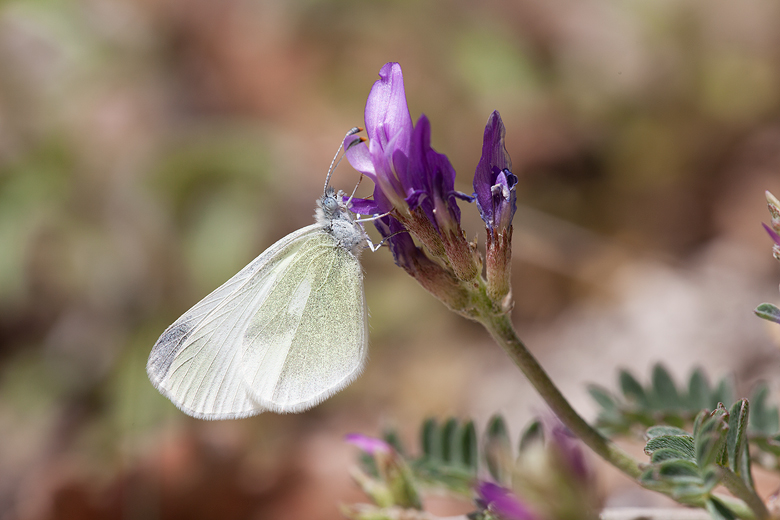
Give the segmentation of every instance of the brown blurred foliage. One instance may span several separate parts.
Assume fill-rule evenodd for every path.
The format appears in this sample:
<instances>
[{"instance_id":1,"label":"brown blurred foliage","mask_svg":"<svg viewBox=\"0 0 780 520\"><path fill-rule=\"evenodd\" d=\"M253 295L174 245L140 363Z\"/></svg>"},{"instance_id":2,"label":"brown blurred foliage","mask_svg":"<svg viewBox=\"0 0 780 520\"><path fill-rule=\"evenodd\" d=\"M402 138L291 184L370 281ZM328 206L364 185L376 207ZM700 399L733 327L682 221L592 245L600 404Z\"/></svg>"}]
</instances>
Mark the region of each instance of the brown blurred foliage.
<instances>
[{"instance_id":1,"label":"brown blurred foliage","mask_svg":"<svg viewBox=\"0 0 780 520\"><path fill-rule=\"evenodd\" d=\"M499 109L507 127L507 146L521 181L515 237L515 318L541 335L565 309L595 295L617 269L644 255L675 265L690 264L706 246L724 238L757 252L770 249L760 230L764 188L780 192L780 4L760 0L520 1L195 0L0 0L0 517L29 519L112 518L338 518L337 502L360 500L346 474L354 453L340 442L348 431L376 432L388 422L410 435L423 415L475 411L466 396L479 395L484 409L499 407L475 383L492 381L504 359L475 326L450 315L395 268L387 251L364 256L372 333L372 355L366 375L346 391L305 415L206 424L186 418L152 388L144 373L145 358L159 333L186 309L279 237L309 223L329 161L346 129L362 122L363 103L380 67L388 60L402 63L412 118L425 111L432 123L434 147L448 155L460 176L456 188L469 193L485 120L492 110ZM774 293L771 263L745 269ZM483 232L474 208L464 208L464 223L472 236ZM347 190L356 177L344 164L333 182Z\"/></svg>"}]
</instances>

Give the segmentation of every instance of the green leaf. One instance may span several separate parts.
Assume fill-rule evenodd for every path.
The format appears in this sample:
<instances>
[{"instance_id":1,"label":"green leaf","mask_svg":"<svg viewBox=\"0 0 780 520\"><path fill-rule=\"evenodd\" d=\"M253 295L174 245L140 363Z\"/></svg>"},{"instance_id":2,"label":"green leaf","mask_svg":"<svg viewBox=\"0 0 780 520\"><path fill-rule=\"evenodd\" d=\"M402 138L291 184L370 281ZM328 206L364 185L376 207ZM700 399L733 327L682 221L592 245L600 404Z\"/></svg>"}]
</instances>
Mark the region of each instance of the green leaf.
<instances>
[{"instance_id":1,"label":"green leaf","mask_svg":"<svg viewBox=\"0 0 780 520\"><path fill-rule=\"evenodd\" d=\"M680 453L677 449L669 448L660 448L653 451L651 455L651 463L656 464L666 461L671 460L688 460L685 458L681 458Z\"/></svg>"},{"instance_id":2,"label":"green leaf","mask_svg":"<svg viewBox=\"0 0 780 520\"><path fill-rule=\"evenodd\" d=\"M712 391L708 380L702 369L698 368L693 371L689 380L688 391L688 399L689 405L692 409L697 410L706 409L711 407L710 398Z\"/></svg>"},{"instance_id":3,"label":"green leaf","mask_svg":"<svg viewBox=\"0 0 780 520\"><path fill-rule=\"evenodd\" d=\"M658 469L658 475L673 482L678 483L701 484L701 478L699 469L695 462L687 460L678 459L674 460L666 460L659 464Z\"/></svg>"},{"instance_id":4,"label":"green leaf","mask_svg":"<svg viewBox=\"0 0 780 520\"><path fill-rule=\"evenodd\" d=\"M722 475L720 468L710 466L712 467L706 468L702 471L702 478L705 486L710 490L714 489L720 482Z\"/></svg>"},{"instance_id":5,"label":"green leaf","mask_svg":"<svg viewBox=\"0 0 780 520\"><path fill-rule=\"evenodd\" d=\"M682 436L674 435L665 435L657 437L651 438L647 443L644 450L647 455L652 457L654 452L661 449L673 451L679 459L691 461L695 461L695 449L694 438L689 435Z\"/></svg>"},{"instance_id":6,"label":"green leaf","mask_svg":"<svg viewBox=\"0 0 780 520\"><path fill-rule=\"evenodd\" d=\"M505 421L501 415L494 415L489 422L485 436L484 449L485 461L490 474L497 483L507 483L509 476L508 466L512 463L512 456L511 445Z\"/></svg>"},{"instance_id":7,"label":"green leaf","mask_svg":"<svg viewBox=\"0 0 780 520\"><path fill-rule=\"evenodd\" d=\"M702 410L704 411L699 412L694 419L693 430L693 437L695 438L698 434L704 421L709 418L710 414L707 410Z\"/></svg>"},{"instance_id":8,"label":"green leaf","mask_svg":"<svg viewBox=\"0 0 780 520\"><path fill-rule=\"evenodd\" d=\"M715 497L710 497L706 503L706 508L709 514L712 516L713 520L736 520L738 517L721 501Z\"/></svg>"},{"instance_id":9,"label":"green leaf","mask_svg":"<svg viewBox=\"0 0 780 520\"><path fill-rule=\"evenodd\" d=\"M651 466L643 470L643 471L638 480L643 486L653 486L653 484L657 483L655 468Z\"/></svg>"},{"instance_id":10,"label":"green leaf","mask_svg":"<svg viewBox=\"0 0 780 520\"><path fill-rule=\"evenodd\" d=\"M747 437L747 427L749 420L749 404L746 399L742 399L734 404L730 410L726 446L728 457L728 463L729 467L736 475L740 476L750 489L754 489L750 470L750 466Z\"/></svg>"},{"instance_id":11,"label":"green leaf","mask_svg":"<svg viewBox=\"0 0 780 520\"><path fill-rule=\"evenodd\" d=\"M446 462L453 462L453 461L458 450L457 444L458 421L454 418L450 418L445 423L441 430L442 460Z\"/></svg>"},{"instance_id":12,"label":"green leaf","mask_svg":"<svg viewBox=\"0 0 780 520\"><path fill-rule=\"evenodd\" d=\"M587 389L592 398L606 411L616 411L618 408L614 400L609 391L597 385L588 385Z\"/></svg>"},{"instance_id":13,"label":"green leaf","mask_svg":"<svg viewBox=\"0 0 780 520\"><path fill-rule=\"evenodd\" d=\"M650 439L657 437L666 435L673 436L681 436L692 437L689 432L687 432L683 429L671 426L653 426L647 430L646 435L647 438Z\"/></svg>"},{"instance_id":14,"label":"green leaf","mask_svg":"<svg viewBox=\"0 0 780 520\"><path fill-rule=\"evenodd\" d=\"M383 434L383 440L393 447L399 455L400 454L403 458L405 455L405 451L402 443L397 431L394 429L387 429Z\"/></svg>"},{"instance_id":15,"label":"green leaf","mask_svg":"<svg viewBox=\"0 0 780 520\"><path fill-rule=\"evenodd\" d=\"M695 455L698 466L703 469L713 464L728 465L725 449L726 445L726 437L729 429L727 422L729 418L728 412L721 406L701 422L700 426L694 434Z\"/></svg>"},{"instance_id":16,"label":"green leaf","mask_svg":"<svg viewBox=\"0 0 780 520\"><path fill-rule=\"evenodd\" d=\"M475 426L473 421L469 421L459 430L459 446L460 462L472 472L476 473L478 468L478 459L477 438Z\"/></svg>"},{"instance_id":17,"label":"green leaf","mask_svg":"<svg viewBox=\"0 0 780 520\"><path fill-rule=\"evenodd\" d=\"M734 393L733 386L728 378L723 378L719 383L717 387L711 396L709 409L714 411L719 405L735 401L733 397Z\"/></svg>"},{"instance_id":18,"label":"green leaf","mask_svg":"<svg viewBox=\"0 0 780 520\"><path fill-rule=\"evenodd\" d=\"M423 454L426 457L432 459L442 459L442 453L441 438L438 423L434 418L428 418L423 423L421 430L421 443Z\"/></svg>"},{"instance_id":19,"label":"green leaf","mask_svg":"<svg viewBox=\"0 0 780 520\"><path fill-rule=\"evenodd\" d=\"M668 371L660 363L654 366L652 374L653 403L658 409L667 410L676 410L681 407L681 403L679 394L672 378Z\"/></svg>"},{"instance_id":20,"label":"green leaf","mask_svg":"<svg viewBox=\"0 0 780 520\"><path fill-rule=\"evenodd\" d=\"M511 445L506 424L504 418L499 414L497 414L492 416L488 424L486 432L486 444L497 444L509 446Z\"/></svg>"},{"instance_id":21,"label":"green leaf","mask_svg":"<svg viewBox=\"0 0 780 520\"><path fill-rule=\"evenodd\" d=\"M780 457L780 438L776 437L766 438L768 437L758 437L753 440L758 448L777 457Z\"/></svg>"},{"instance_id":22,"label":"green leaf","mask_svg":"<svg viewBox=\"0 0 780 520\"><path fill-rule=\"evenodd\" d=\"M519 443L519 451L521 452L533 445L544 441L544 430L540 421L535 420L525 429L521 435Z\"/></svg>"},{"instance_id":23,"label":"green leaf","mask_svg":"<svg viewBox=\"0 0 780 520\"><path fill-rule=\"evenodd\" d=\"M362 470L368 475L375 478L379 478L379 473L376 462L375 458L371 455L367 453L361 451L359 458L359 465Z\"/></svg>"},{"instance_id":24,"label":"green leaf","mask_svg":"<svg viewBox=\"0 0 780 520\"><path fill-rule=\"evenodd\" d=\"M780 309L774 305L769 303L763 303L758 306L754 311L757 316L763 319L777 323L780 323Z\"/></svg>"},{"instance_id":25,"label":"green leaf","mask_svg":"<svg viewBox=\"0 0 780 520\"><path fill-rule=\"evenodd\" d=\"M641 407L647 407L649 404L647 396L643 387L634 377L631 373L626 370L621 370L619 374L619 384L622 392L626 399L635 403Z\"/></svg>"},{"instance_id":26,"label":"green leaf","mask_svg":"<svg viewBox=\"0 0 780 520\"><path fill-rule=\"evenodd\" d=\"M777 407L769 406L767 402L767 398L769 394L769 387L764 383L760 383L754 390L750 399L751 407L749 426L749 431L769 436L776 435L780 429L780 418Z\"/></svg>"}]
</instances>

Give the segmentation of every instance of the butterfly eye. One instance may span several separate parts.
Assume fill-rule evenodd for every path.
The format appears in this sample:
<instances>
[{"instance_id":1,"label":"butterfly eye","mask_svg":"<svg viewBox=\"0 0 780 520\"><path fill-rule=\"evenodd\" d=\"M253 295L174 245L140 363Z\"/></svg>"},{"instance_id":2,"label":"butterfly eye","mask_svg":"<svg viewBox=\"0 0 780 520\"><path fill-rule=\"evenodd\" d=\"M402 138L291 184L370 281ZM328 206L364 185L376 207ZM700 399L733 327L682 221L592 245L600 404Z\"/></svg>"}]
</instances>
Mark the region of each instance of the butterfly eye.
<instances>
[{"instance_id":1,"label":"butterfly eye","mask_svg":"<svg viewBox=\"0 0 780 520\"><path fill-rule=\"evenodd\" d=\"M334 198L328 197L323 200L323 208L325 212L331 214L335 214L339 207L337 200Z\"/></svg>"}]
</instances>

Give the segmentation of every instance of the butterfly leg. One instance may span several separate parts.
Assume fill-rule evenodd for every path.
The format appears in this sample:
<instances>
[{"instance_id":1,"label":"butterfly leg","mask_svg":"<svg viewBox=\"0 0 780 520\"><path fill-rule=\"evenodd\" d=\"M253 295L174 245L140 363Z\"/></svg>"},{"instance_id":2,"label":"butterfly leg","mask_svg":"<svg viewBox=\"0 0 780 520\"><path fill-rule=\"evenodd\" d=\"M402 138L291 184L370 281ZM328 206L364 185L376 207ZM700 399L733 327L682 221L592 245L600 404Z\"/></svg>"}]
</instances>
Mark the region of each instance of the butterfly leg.
<instances>
[{"instance_id":1,"label":"butterfly leg","mask_svg":"<svg viewBox=\"0 0 780 520\"><path fill-rule=\"evenodd\" d=\"M372 252L376 252L387 240L399 234L404 233L408 233L408 231L404 229L396 232L388 236L383 238L379 243L373 244L370 239L366 238L367 242L367 246Z\"/></svg>"}]
</instances>

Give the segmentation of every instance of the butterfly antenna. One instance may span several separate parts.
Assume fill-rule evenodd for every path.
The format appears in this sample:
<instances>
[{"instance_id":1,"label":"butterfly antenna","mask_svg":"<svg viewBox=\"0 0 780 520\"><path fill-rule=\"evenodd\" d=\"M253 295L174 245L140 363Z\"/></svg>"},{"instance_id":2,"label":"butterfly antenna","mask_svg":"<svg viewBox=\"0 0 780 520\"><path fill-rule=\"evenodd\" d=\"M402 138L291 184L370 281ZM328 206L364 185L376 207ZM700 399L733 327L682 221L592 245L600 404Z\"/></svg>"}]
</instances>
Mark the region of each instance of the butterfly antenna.
<instances>
[{"instance_id":1,"label":"butterfly antenna","mask_svg":"<svg viewBox=\"0 0 780 520\"><path fill-rule=\"evenodd\" d=\"M334 157L331 163L327 174L324 188L324 192L326 191L330 181L333 172L340 162L339 155L341 153L343 146L343 141L349 136L357 134L363 130L361 127L353 127L347 132ZM362 142L362 140L356 140L349 144L349 148L350 148L357 143Z\"/></svg>"}]
</instances>

